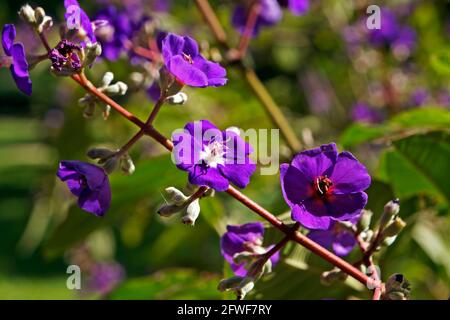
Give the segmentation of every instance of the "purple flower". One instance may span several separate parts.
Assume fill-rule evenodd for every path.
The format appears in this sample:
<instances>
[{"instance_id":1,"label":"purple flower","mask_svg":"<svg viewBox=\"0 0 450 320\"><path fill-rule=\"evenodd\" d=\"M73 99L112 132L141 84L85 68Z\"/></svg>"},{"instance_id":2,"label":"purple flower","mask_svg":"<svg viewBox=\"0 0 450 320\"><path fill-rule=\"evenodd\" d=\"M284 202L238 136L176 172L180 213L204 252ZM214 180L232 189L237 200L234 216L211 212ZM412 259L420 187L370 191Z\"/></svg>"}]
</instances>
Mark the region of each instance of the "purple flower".
<instances>
[{"instance_id":1,"label":"purple flower","mask_svg":"<svg viewBox=\"0 0 450 320\"><path fill-rule=\"evenodd\" d=\"M5 24L2 31L2 46L5 54L7 57L3 60L7 61L4 63L10 67L10 71L15 82L17 87L24 93L31 96L32 90L32 83L30 78L28 69L28 65L23 44L19 42L15 43L14 42L16 35L16 30L14 24Z\"/></svg>"},{"instance_id":2,"label":"purple flower","mask_svg":"<svg viewBox=\"0 0 450 320\"><path fill-rule=\"evenodd\" d=\"M382 115L376 110L372 108L366 104L361 102L357 102L359 103L356 103L352 106L351 115L352 120L356 122L370 123L374 124L376 123L380 123L382 120Z\"/></svg>"},{"instance_id":3,"label":"purple flower","mask_svg":"<svg viewBox=\"0 0 450 320\"><path fill-rule=\"evenodd\" d=\"M405 26L399 30L399 32L395 40L393 41L392 46L395 52L396 51L403 51L407 53L408 54L414 49L416 42L416 33L414 29L408 26Z\"/></svg>"},{"instance_id":4,"label":"purple flower","mask_svg":"<svg viewBox=\"0 0 450 320\"><path fill-rule=\"evenodd\" d=\"M295 15L302 15L309 10L309 0L278 0L278 1L282 7L286 7Z\"/></svg>"},{"instance_id":5,"label":"purple flower","mask_svg":"<svg viewBox=\"0 0 450 320\"><path fill-rule=\"evenodd\" d=\"M192 87L223 86L227 82L226 75L226 70L218 64L207 60L199 53L197 44L195 40L187 36L184 37L169 33L162 42L162 53L166 69L175 77L177 81L184 85L194 86Z\"/></svg>"},{"instance_id":6,"label":"purple flower","mask_svg":"<svg viewBox=\"0 0 450 320\"><path fill-rule=\"evenodd\" d=\"M382 7L381 12L381 29L376 29L370 30L369 40L372 44L376 46L380 46L393 43L397 38L400 29L400 25L395 15L391 10Z\"/></svg>"},{"instance_id":7,"label":"purple flower","mask_svg":"<svg viewBox=\"0 0 450 320\"><path fill-rule=\"evenodd\" d=\"M94 29L90 20L88 16L84 10L80 6L77 0L64 0L64 5L66 9L65 18L69 27L75 27L81 34L89 39L91 43L96 43L97 41L94 33ZM79 25L75 25L79 23ZM79 21L78 20L79 16Z\"/></svg>"},{"instance_id":8,"label":"purple flower","mask_svg":"<svg viewBox=\"0 0 450 320\"><path fill-rule=\"evenodd\" d=\"M411 103L413 107L423 106L423 105L427 103L427 102L430 98L430 94L429 94L428 90L427 90L423 88L419 88L412 93L411 98Z\"/></svg>"},{"instance_id":9,"label":"purple flower","mask_svg":"<svg viewBox=\"0 0 450 320\"><path fill-rule=\"evenodd\" d=\"M210 187L218 191L226 191L230 182L241 188L246 187L250 179L256 168L255 163L248 157L253 151L252 147L241 138L237 133L232 130L221 131L207 120L202 120L189 123L184 127L184 131L174 133L172 137L175 146L173 152L174 158L178 168L189 173L188 179L190 183L197 185Z\"/></svg>"},{"instance_id":10,"label":"purple flower","mask_svg":"<svg viewBox=\"0 0 450 320\"><path fill-rule=\"evenodd\" d=\"M259 34L261 27L273 26L279 22L282 18L282 11L280 6L277 0L259 0L260 10L251 36L256 36ZM242 34L244 33L246 28L247 20L250 10L252 4L248 5L240 5L236 6L232 16L232 23L235 28Z\"/></svg>"},{"instance_id":11,"label":"purple flower","mask_svg":"<svg viewBox=\"0 0 450 320\"><path fill-rule=\"evenodd\" d=\"M127 52L132 55L132 53L128 48L127 44L131 41L142 27L145 22L149 20L149 17L141 14L137 15L135 11L129 11L136 8L134 6L125 8L120 10L114 5L110 5L98 12L95 18L101 21L107 21L108 24L98 29L96 33L102 46L102 56L111 61L117 60L120 56L122 52ZM142 8L139 10L137 12L142 12Z\"/></svg>"},{"instance_id":12,"label":"purple flower","mask_svg":"<svg viewBox=\"0 0 450 320\"><path fill-rule=\"evenodd\" d=\"M90 275L87 285L90 291L96 292L102 295L106 294L113 290L125 277L125 273L124 269L120 264L116 263L96 263L92 269Z\"/></svg>"},{"instance_id":13,"label":"purple flower","mask_svg":"<svg viewBox=\"0 0 450 320\"><path fill-rule=\"evenodd\" d=\"M81 52L81 46L77 44L71 42L65 39L62 39L55 48L51 50L48 56L51 61L52 67L57 71L61 71L65 67L75 71L81 68L82 64L80 59L76 51Z\"/></svg>"},{"instance_id":14,"label":"purple flower","mask_svg":"<svg viewBox=\"0 0 450 320\"><path fill-rule=\"evenodd\" d=\"M330 226L327 230L313 230L308 233L308 237L322 246L328 249L332 248L335 253L339 256L345 256L349 254L352 250L356 244L356 242L354 234L337 223L333 221Z\"/></svg>"},{"instance_id":15,"label":"purple flower","mask_svg":"<svg viewBox=\"0 0 450 320\"><path fill-rule=\"evenodd\" d=\"M151 100L155 102L159 99L161 94L161 90L159 85L157 81L154 81L152 85L147 88L146 92L148 96Z\"/></svg>"},{"instance_id":16,"label":"purple flower","mask_svg":"<svg viewBox=\"0 0 450 320\"><path fill-rule=\"evenodd\" d=\"M78 161L60 161L59 168L57 174L61 181L65 181L69 189L74 195L78 197L78 203L79 207L86 211L94 214L98 216L103 216L110 206L111 198L111 191L108 177L102 168L92 164Z\"/></svg>"},{"instance_id":17,"label":"purple flower","mask_svg":"<svg viewBox=\"0 0 450 320\"><path fill-rule=\"evenodd\" d=\"M244 276L247 274L246 263L236 264L233 258L237 253L248 252L255 255L255 256L263 254L268 251L271 247L266 248L262 247L264 231L264 225L260 222L254 222L236 226L228 225L227 227L227 231L221 238L221 252L225 259L230 265L236 276ZM279 260L279 251L276 254L272 255L270 259L274 267Z\"/></svg>"},{"instance_id":18,"label":"purple flower","mask_svg":"<svg viewBox=\"0 0 450 320\"><path fill-rule=\"evenodd\" d=\"M281 164L280 173L282 192L285 200L292 210L292 219L299 222L307 228L324 230L329 228L333 221L345 221L357 217L367 202L367 194L363 192L371 184L371 179L365 167L350 153L345 151L338 154L335 143L331 143L314 149L303 151L296 155L290 164Z\"/></svg>"}]
</instances>

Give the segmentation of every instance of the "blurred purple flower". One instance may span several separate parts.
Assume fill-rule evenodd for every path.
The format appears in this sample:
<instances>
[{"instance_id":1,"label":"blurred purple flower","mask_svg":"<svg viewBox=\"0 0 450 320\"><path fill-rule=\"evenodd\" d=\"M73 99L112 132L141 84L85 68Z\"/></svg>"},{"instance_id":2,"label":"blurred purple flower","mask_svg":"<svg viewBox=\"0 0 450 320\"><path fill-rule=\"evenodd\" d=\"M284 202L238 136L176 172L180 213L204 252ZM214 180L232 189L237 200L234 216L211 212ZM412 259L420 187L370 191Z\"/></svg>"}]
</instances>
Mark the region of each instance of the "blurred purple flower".
<instances>
[{"instance_id":1,"label":"blurred purple flower","mask_svg":"<svg viewBox=\"0 0 450 320\"><path fill-rule=\"evenodd\" d=\"M125 270L120 264L116 263L96 263L90 272L89 280L88 281L87 286L89 290L104 295L110 292L120 283L124 280L125 276Z\"/></svg>"},{"instance_id":2,"label":"blurred purple flower","mask_svg":"<svg viewBox=\"0 0 450 320\"><path fill-rule=\"evenodd\" d=\"M102 56L111 61L117 60L124 51L132 55L134 54L128 49L127 43L131 41L142 27L150 18L142 14L138 15L136 12L142 12L142 10L132 11L130 13L131 8L126 7L120 10L115 5L109 5L96 14L95 19L101 21L108 21L107 25L100 28L96 31L97 36L102 46Z\"/></svg>"},{"instance_id":3,"label":"blurred purple flower","mask_svg":"<svg viewBox=\"0 0 450 320\"><path fill-rule=\"evenodd\" d=\"M217 63L206 60L199 52L197 42L193 39L187 36L179 36L171 33L166 36L162 42L162 52L166 69L174 76L179 83L195 87L203 87L212 86L216 87L225 85L227 81L226 76L226 70Z\"/></svg>"},{"instance_id":4,"label":"blurred purple flower","mask_svg":"<svg viewBox=\"0 0 450 320\"><path fill-rule=\"evenodd\" d=\"M380 123L382 120L382 116L380 112L374 109L366 104L361 102L357 102L352 106L351 115L352 120L356 122L370 123L374 124L376 123Z\"/></svg>"},{"instance_id":5,"label":"blurred purple flower","mask_svg":"<svg viewBox=\"0 0 450 320\"><path fill-rule=\"evenodd\" d=\"M111 197L111 191L108 177L102 168L92 164L79 161L60 161L59 168L57 174L61 181L66 182L67 185L72 194L78 197L78 204L81 209L99 216L103 216L110 207Z\"/></svg>"},{"instance_id":6,"label":"blurred purple flower","mask_svg":"<svg viewBox=\"0 0 450 320\"><path fill-rule=\"evenodd\" d=\"M253 30L252 36L256 36L259 34L261 27L265 27L272 26L278 23L282 18L282 11L280 6L277 0L259 0L260 7L260 11ZM247 20L250 10L252 4L247 4L241 5L241 4L235 7L232 17L232 23L235 28L242 34L245 32Z\"/></svg>"},{"instance_id":7,"label":"blurred purple flower","mask_svg":"<svg viewBox=\"0 0 450 320\"><path fill-rule=\"evenodd\" d=\"M369 40L373 45L380 46L387 44L390 44L396 40L400 30L400 26L394 12L386 8L381 8L381 29L376 29L370 30L369 35Z\"/></svg>"},{"instance_id":8,"label":"blurred purple flower","mask_svg":"<svg viewBox=\"0 0 450 320\"><path fill-rule=\"evenodd\" d=\"M16 84L17 88L27 95L31 95L32 91L32 83L30 78L28 69L28 65L23 44L19 42L14 43L16 36L16 30L14 24L4 24L2 32L2 46L6 57L1 59L1 65L9 66L11 74Z\"/></svg>"},{"instance_id":9,"label":"blurred purple flower","mask_svg":"<svg viewBox=\"0 0 450 320\"><path fill-rule=\"evenodd\" d=\"M345 151L338 154L335 143L331 143L314 149L303 151L296 155L290 164L281 164L280 169L280 176L283 195L285 200L292 210L292 219L311 229L328 229L333 221L345 221L357 217L367 202L367 194L363 192L371 184L371 179L365 167L350 153Z\"/></svg>"},{"instance_id":10,"label":"blurred purple flower","mask_svg":"<svg viewBox=\"0 0 450 320\"><path fill-rule=\"evenodd\" d=\"M341 256L345 256L349 254L352 250L356 244L355 236L352 232L344 228L337 223L333 221L330 226L327 230L313 230L309 232L307 236L312 240L316 242L322 246L328 249L332 248L336 255Z\"/></svg>"},{"instance_id":11,"label":"blurred purple flower","mask_svg":"<svg viewBox=\"0 0 450 320\"><path fill-rule=\"evenodd\" d=\"M443 106L441 107L449 108L450 106L450 92L446 90L441 90L438 94L437 98L439 105Z\"/></svg>"},{"instance_id":12,"label":"blurred purple flower","mask_svg":"<svg viewBox=\"0 0 450 320\"><path fill-rule=\"evenodd\" d=\"M89 39L91 43L96 43L97 41L94 33L94 29L92 25L91 21L86 13L80 6L77 0L64 0L64 5L66 9L65 18L69 26L74 26L80 33L84 35ZM77 19L79 14L79 21L80 25L78 26L74 25L78 22Z\"/></svg>"},{"instance_id":13,"label":"blurred purple flower","mask_svg":"<svg viewBox=\"0 0 450 320\"><path fill-rule=\"evenodd\" d=\"M155 81L147 90L147 94L150 99L155 102L159 99L161 94L161 90L159 85L158 82Z\"/></svg>"},{"instance_id":14,"label":"blurred purple flower","mask_svg":"<svg viewBox=\"0 0 450 320\"><path fill-rule=\"evenodd\" d=\"M308 11L309 7L309 0L278 0L279 4L283 7L287 7L294 15L302 15Z\"/></svg>"},{"instance_id":15,"label":"blurred purple flower","mask_svg":"<svg viewBox=\"0 0 450 320\"><path fill-rule=\"evenodd\" d=\"M212 187L215 191L226 191L230 182L241 188L246 187L250 179L256 168L255 163L249 158L249 154L253 152L252 147L247 143L235 132L231 130L221 131L206 119L186 124L183 132L178 132L173 134L172 139L175 145L173 152L176 163L178 168L189 173L189 182L196 185Z\"/></svg>"},{"instance_id":16,"label":"blurred purple flower","mask_svg":"<svg viewBox=\"0 0 450 320\"><path fill-rule=\"evenodd\" d=\"M81 46L65 39L62 39L54 49L52 49L48 55L51 62L53 68L58 71L61 71L63 67L67 67L75 71L81 68L82 64L80 59L76 51L81 52Z\"/></svg>"},{"instance_id":17,"label":"blurred purple flower","mask_svg":"<svg viewBox=\"0 0 450 320\"><path fill-rule=\"evenodd\" d=\"M430 97L429 91L423 88L419 88L412 93L411 98L411 102L412 107L416 107L425 105L425 104L429 101Z\"/></svg>"},{"instance_id":18,"label":"blurred purple flower","mask_svg":"<svg viewBox=\"0 0 450 320\"><path fill-rule=\"evenodd\" d=\"M272 246L266 248L262 247L264 232L264 225L260 222L254 222L241 225L231 226L233 225L227 225L227 231L221 238L221 252L225 259L230 265L236 276L245 276L247 272L245 263L236 264L233 258L237 253L248 252L255 255L255 256L263 254L269 250ZM279 260L279 251L275 254L270 257L273 266L275 266Z\"/></svg>"}]
</instances>

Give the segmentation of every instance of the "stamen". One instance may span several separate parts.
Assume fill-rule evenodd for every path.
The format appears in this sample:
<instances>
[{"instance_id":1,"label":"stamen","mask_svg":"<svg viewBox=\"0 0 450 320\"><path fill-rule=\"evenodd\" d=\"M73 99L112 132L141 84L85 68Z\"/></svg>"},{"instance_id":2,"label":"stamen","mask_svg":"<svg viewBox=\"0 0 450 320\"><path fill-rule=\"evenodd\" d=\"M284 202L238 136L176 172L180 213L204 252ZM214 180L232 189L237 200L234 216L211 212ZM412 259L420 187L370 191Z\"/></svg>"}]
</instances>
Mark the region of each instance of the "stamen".
<instances>
[{"instance_id":1,"label":"stamen","mask_svg":"<svg viewBox=\"0 0 450 320\"><path fill-rule=\"evenodd\" d=\"M182 53L183 59L188 62L188 63L193 64L193 61L191 56L190 55L183 52Z\"/></svg>"}]
</instances>

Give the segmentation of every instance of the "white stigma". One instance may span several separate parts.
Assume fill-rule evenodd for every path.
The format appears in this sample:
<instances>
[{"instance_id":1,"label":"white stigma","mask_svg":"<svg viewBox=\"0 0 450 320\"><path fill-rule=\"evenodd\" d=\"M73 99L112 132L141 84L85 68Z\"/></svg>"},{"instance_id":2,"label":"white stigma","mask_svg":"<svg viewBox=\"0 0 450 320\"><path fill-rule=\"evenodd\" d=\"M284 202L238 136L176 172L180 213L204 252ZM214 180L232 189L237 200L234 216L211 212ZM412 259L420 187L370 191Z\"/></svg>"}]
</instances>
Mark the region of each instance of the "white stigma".
<instances>
[{"instance_id":1,"label":"white stigma","mask_svg":"<svg viewBox=\"0 0 450 320\"><path fill-rule=\"evenodd\" d=\"M218 165L222 165L226 162L224 156L226 152L225 150L225 146L221 143L217 141L214 141L209 144L205 146L203 151L200 152L200 159L201 163L202 161L206 163L209 167L213 168L217 168Z\"/></svg>"}]
</instances>

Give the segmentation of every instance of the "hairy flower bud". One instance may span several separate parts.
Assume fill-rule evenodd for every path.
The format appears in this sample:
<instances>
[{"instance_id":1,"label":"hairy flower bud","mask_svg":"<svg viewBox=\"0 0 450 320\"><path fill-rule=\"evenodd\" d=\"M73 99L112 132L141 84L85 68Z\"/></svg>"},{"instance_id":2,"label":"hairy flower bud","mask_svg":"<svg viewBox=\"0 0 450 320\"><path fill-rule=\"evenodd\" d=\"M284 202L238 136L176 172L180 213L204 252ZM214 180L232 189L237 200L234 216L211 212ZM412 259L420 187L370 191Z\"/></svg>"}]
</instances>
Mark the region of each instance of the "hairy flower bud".
<instances>
[{"instance_id":1,"label":"hairy flower bud","mask_svg":"<svg viewBox=\"0 0 450 320\"><path fill-rule=\"evenodd\" d=\"M111 72L109 71L105 73L102 79L101 85L103 86L101 87L106 87L110 85L112 82L114 78L114 74Z\"/></svg>"},{"instance_id":2,"label":"hairy flower bud","mask_svg":"<svg viewBox=\"0 0 450 320\"><path fill-rule=\"evenodd\" d=\"M174 204L180 206L184 205L184 203L190 198L186 196L181 192L181 191L174 187L169 187L165 189L166 193L168 193L169 197L170 197L169 201Z\"/></svg>"},{"instance_id":3,"label":"hairy flower bud","mask_svg":"<svg viewBox=\"0 0 450 320\"><path fill-rule=\"evenodd\" d=\"M173 105L182 105L186 103L188 99L188 95L183 92L178 92L177 94L167 97L166 100L167 103Z\"/></svg>"},{"instance_id":4,"label":"hairy flower bud","mask_svg":"<svg viewBox=\"0 0 450 320\"><path fill-rule=\"evenodd\" d=\"M94 159L106 159L115 155L117 151L115 150L111 150L107 148L93 148L89 150L88 149L87 155L89 158Z\"/></svg>"},{"instance_id":5,"label":"hairy flower bud","mask_svg":"<svg viewBox=\"0 0 450 320\"><path fill-rule=\"evenodd\" d=\"M26 4L21 7L19 11L19 15L25 22L34 26L36 25L35 11L30 5Z\"/></svg>"},{"instance_id":6,"label":"hairy flower bud","mask_svg":"<svg viewBox=\"0 0 450 320\"><path fill-rule=\"evenodd\" d=\"M384 229L383 233L382 233L384 237L392 237L398 235L401 231L406 225L406 224L400 217L396 217L395 220Z\"/></svg>"},{"instance_id":7,"label":"hairy flower bud","mask_svg":"<svg viewBox=\"0 0 450 320\"><path fill-rule=\"evenodd\" d=\"M402 274L396 273L389 277L385 285L386 290L385 297L390 300L408 300L410 296L410 292L411 290L409 282L405 278Z\"/></svg>"},{"instance_id":8,"label":"hairy flower bud","mask_svg":"<svg viewBox=\"0 0 450 320\"><path fill-rule=\"evenodd\" d=\"M345 281L348 276L348 275L338 268L333 268L333 269L329 271L323 272L320 278L322 284L326 285L330 285L335 282L338 281Z\"/></svg>"},{"instance_id":9,"label":"hairy flower bud","mask_svg":"<svg viewBox=\"0 0 450 320\"><path fill-rule=\"evenodd\" d=\"M176 213L180 212L183 208L182 206L178 206L173 204L163 204L158 208L157 212L160 216L165 217L169 217Z\"/></svg>"},{"instance_id":10,"label":"hairy flower bud","mask_svg":"<svg viewBox=\"0 0 450 320\"><path fill-rule=\"evenodd\" d=\"M238 300L243 300L246 295L254 288L255 282L254 284L254 279L250 277L245 277L238 286L235 291Z\"/></svg>"},{"instance_id":11,"label":"hairy flower bud","mask_svg":"<svg viewBox=\"0 0 450 320\"><path fill-rule=\"evenodd\" d=\"M239 276L233 276L233 277L226 279L221 280L218 285L217 289L222 292L225 291L231 290L235 288L241 283L244 278Z\"/></svg>"},{"instance_id":12,"label":"hairy flower bud","mask_svg":"<svg viewBox=\"0 0 450 320\"><path fill-rule=\"evenodd\" d=\"M252 252L247 251L243 251L236 254L233 257L234 262L239 265L245 263L249 263L255 259L256 255Z\"/></svg>"},{"instance_id":13,"label":"hairy flower bud","mask_svg":"<svg viewBox=\"0 0 450 320\"><path fill-rule=\"evenodd\" d=\"M380 216L379 226L380 230L382 229L393 220L391 219L398 214L400 210L399 201L399 199L395 199L390 201L384 206L384 211L381 217Z\"/></svg>"},{"instance_id":14,"label":"hairy flower bud","mask_svg":"<svg viewBox=\"0 0 450 320\"><path fill-rule=\"evenodd\" d=\"M199 215L200 211L199 199L196 199L193 201L187 206L186 211L184 215L181 219L182 223L189 225L194 226L195 222Z\"/></svg>"},{"instance_id":15,"label":"hairy flower bud","mask_svg":"<svg viewBox=\"0 0 450 320\"><path fill-rule=\"evenodd\" d=\"M122 172L127 175L129 175L133 174L135 170L135 166L133 161L131 157L127 154L125 154L125 155L121 157L121 163L120 167Z\"/></svg>"},{"instance_id":16,"label":"hairy flower bud","mask_svg":"<svg viewBox=\"0 0 450 320\"><path fill-rule=\"evenodd\" d=\"M361 216L357 223L357 230L359 233L368 230L370 225L373 212L369 210L362 210Z\"/></svg>"},{"instance_id":17,"label":"hairy flower bud","mask_svg":"<svg viewBox=\"0 0 450 320\"><path fill-rule=\"evenodd\" d=\"M93 43L87 42L83 51L84 53L83 67L90 66L91 66L97 57L101 55L102 51L102 49L101 45L97 42L98 43Z\"/></svg>"},{"instance_id":18,"label":"hairy flower bud","mask_svg":"<svg viewBox=\"0 0 450 320\"><path fill-rule=\"evenodd\" d=\"M110 174L116 170L119 164L119 160L116 156L112 156L105 161L99 161L99 163L101 163L105 171L109 174Z\"/></svg>"}]
</instances>

